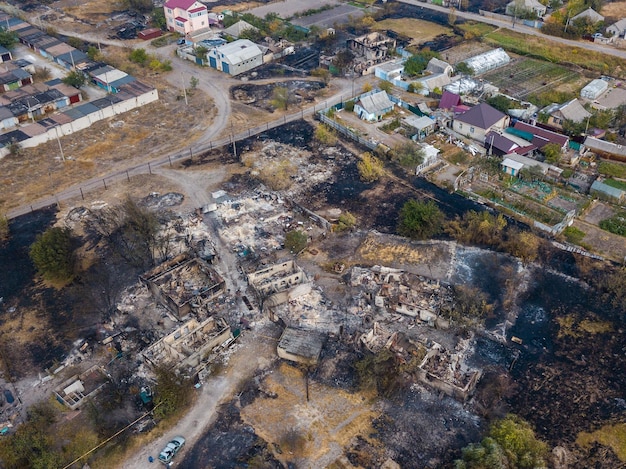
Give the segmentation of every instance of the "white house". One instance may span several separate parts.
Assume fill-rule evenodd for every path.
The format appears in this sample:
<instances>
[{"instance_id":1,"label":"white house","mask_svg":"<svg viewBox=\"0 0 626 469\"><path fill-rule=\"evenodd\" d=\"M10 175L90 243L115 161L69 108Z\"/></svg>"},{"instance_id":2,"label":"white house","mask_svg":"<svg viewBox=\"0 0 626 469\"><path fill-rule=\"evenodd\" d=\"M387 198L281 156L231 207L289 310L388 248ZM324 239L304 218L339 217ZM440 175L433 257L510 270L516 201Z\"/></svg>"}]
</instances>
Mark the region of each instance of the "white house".
<instances>
[{"instance_id":1,"label":"white house","mask_svg":"<svg viewBox=\"0 0 626 469\"><path fill-rule=\"evenodd\" d=\"M507 4L506 9L506 14L510 16L517 16L519 17L521 13L527 12L536 14L538 18L543 17L546 13L547 7L537 0L515 0Z\"/></svg>"},{"instance_id":2,"label":"white house","mask_svg":"<svg viewBox=\"0 0 626 469\"><path fill-rule=\"evenodd\" d=\"M626 35L626 18L624 18L611 25L606 28L607 36L612 36L618 38L624 38Z\"/></svg>"},{"instance_id":3,"label":"white house","mask_svg":"<svg viewBox=\"0 0 626 469\"><path fill-rule=\"evenodd\" d=\"M354 109L354 113L361 119L369 121L380 121L384 115L393 110L394 105L385 91L380 91L375 93L363 96L355 103Z\"/></svg>"},{"instance_id":4,"label":"white house","mask_svg":"<svg viewBox=\"0 0 626 469\"><path fill-rule=\"evenodd\" d=\"M207 54L209 66L234 76L251 70L263 64L263 52L258 45L247 39L240 39L212 49Z\"/></svg>"},{"instance_id":5,"label":"white house","mask_svg":"<svg viewBox=\"0 0 626 469\"><path fill-rule=\"evenodd\" d=\"M204 4L195 0L167 0L163 7L166 21L167 29L171 31L186 35L190 32L209 27L208 10Z\"/></svg>"}]
</instances>

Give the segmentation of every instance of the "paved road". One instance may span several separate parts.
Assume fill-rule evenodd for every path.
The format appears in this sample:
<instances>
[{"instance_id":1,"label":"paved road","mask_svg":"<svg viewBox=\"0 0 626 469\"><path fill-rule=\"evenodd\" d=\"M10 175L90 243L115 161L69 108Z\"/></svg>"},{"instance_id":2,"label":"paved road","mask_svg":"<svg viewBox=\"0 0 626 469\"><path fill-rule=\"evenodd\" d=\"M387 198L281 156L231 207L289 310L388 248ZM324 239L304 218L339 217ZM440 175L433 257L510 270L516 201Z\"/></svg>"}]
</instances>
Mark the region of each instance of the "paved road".
<instances>
[{"instance_id":1,"label":"paved road","mask_svg":"<svg viewBox=\"0 0 626 469\"><path fill-rule=\"evenodd\" d=\"M496 18L487 17L474 13L456 10L454 11L457 17L493 25L502 28L509 29L526 34L542 37L548 40L568 45L574 47L580 48L615 56L626 59L626 50L617 49L607 45L593 43L588 41L576 41L543 34L540 30L517 23L513 25L511 20L507 21ZM428 9L446 14L450 14L450 8L440 6L415 0L395 0L399 2Z\"/></svg>"}]
</instances>

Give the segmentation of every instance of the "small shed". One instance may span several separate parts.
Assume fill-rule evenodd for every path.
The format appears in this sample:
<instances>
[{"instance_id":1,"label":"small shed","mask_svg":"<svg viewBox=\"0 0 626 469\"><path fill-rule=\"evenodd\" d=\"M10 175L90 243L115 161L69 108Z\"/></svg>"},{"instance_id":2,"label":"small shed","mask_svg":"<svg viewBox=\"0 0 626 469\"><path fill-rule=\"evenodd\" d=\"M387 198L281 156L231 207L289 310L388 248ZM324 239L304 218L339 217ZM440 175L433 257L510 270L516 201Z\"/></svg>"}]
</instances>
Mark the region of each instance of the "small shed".
<instances>
[{"instance_id":1,"label":"small shed","mask_svg":"<svg viewBox=\"0 0 626 469\"><path fill-rule=\"evenodd\" d=\"M501 164L502 170L507 174L513 176L517 176L523 167L523 163L513 160L509 158L505 158Z\"/></svg>"},{"instance_id":2,"label":"small shed","mask_svg":"<svg viewBox=\"0 0 626 469\"><path fill-rule=\"evenodd\" d=\"M161 29L157 28L150 28L139 32L137 35L138 38L144 40L148 40L156 38L161 36L163 34L162 33Z\"/></svg>"},{"instance_id":3,"label":"small shed","mask_svg":"<svg viewBox=\"0 0 626 469\"><path fill-rule=\"evenodd\" d=\"M424 116L420 117L411 115L402 119L402 126L414 134L410 137L415 140L421 140L435 131L435 121L428 117Z\"/></svg>"},{"instance_id":4,"label":"small shed","mask_svg":"<svg viewBox=\"0 0 626 469\"><path fill-rule=\"evenodd\" d=\"M323 344L322 338L317 332L287 327L284 330L277 346L277 352L278 356L284 359L307 365L317 365Z\"/></svg>"}]
</instances>

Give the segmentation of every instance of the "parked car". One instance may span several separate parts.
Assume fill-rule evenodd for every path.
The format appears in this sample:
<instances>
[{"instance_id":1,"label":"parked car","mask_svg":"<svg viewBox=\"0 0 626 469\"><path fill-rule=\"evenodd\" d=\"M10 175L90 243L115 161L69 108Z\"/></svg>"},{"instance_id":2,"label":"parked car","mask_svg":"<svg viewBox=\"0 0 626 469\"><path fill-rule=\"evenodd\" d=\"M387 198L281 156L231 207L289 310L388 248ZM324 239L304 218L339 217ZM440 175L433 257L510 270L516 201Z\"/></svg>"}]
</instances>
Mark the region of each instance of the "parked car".
<instances>
[{"instance_id":1,"label":"parked car","mask_svg":"<svg viewBox=\"0 0 626 469\"><path fill-rule=\"evenodd\" d=\"M3 392L6 399L6 401L8 404L12 404L14 401L14 397L10 390L6 389Z\"/></svg>"},{"instance_id":2,"label":"parked car","mask_svg":"<svg viewBox=\"0 0 626 469\"><path fill-rule=\"evenodd\" d=\"M158 457L159 461L165 464L169 464L176 454L184 447L185 443L185 438L181 436L177 436L171 440L161 452Z\"/></svg>"}]
</instances>

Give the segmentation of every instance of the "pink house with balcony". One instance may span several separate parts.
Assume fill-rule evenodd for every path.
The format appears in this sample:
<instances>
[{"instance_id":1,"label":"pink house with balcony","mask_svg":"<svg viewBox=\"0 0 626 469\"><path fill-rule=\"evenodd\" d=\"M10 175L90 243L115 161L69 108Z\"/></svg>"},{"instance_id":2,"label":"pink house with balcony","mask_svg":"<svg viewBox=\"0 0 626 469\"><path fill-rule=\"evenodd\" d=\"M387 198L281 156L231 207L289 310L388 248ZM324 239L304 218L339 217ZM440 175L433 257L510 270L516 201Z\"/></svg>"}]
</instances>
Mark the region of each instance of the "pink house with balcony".
<instances>
[{"instance_id":1,"label":"pink house with balcony","mask_svg":"<svg viewBox=\"0 0 626 469\"><path fill-rule=\"evenodd\" d=\"M194 0L168 0L164 5L164 11L167 24L167 29L185 35L197 30L209 28L208 10L206 6L198 1Z\"/></svg>"}]
</instances>

